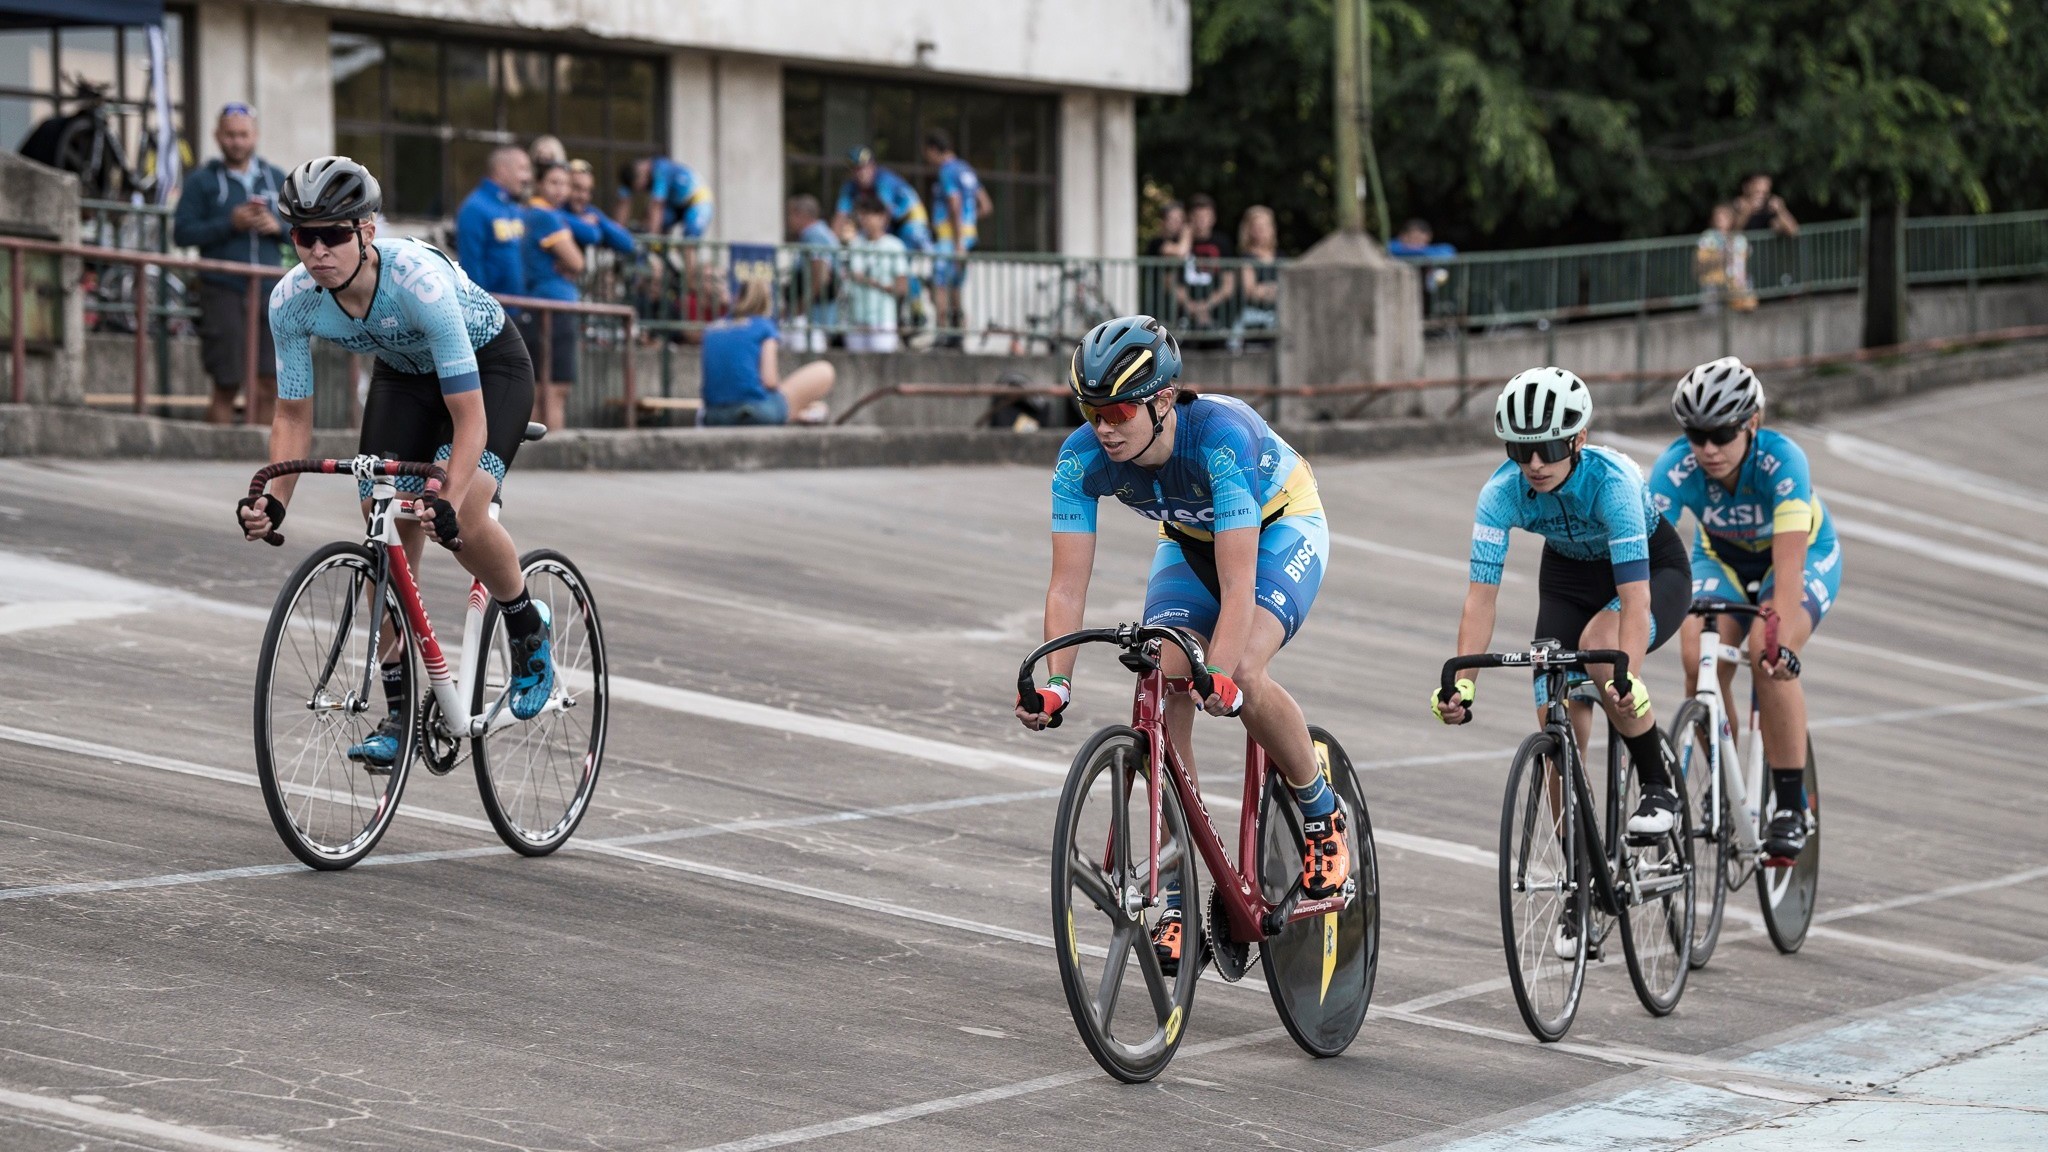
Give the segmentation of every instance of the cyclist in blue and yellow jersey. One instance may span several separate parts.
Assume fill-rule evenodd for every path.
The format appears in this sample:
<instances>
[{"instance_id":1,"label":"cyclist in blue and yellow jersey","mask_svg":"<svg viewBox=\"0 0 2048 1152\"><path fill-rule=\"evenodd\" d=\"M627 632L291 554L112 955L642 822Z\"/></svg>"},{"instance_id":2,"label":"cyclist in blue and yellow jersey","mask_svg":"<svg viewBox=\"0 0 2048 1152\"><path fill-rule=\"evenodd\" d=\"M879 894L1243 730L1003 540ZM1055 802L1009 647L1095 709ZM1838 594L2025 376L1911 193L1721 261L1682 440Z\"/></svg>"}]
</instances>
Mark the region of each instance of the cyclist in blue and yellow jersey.
<instances>
[{"instance_id":1,"label":"cyclist in blue and yellow jersey","mask_svg":"<svg viewBox=\"0 0 2048 1152\"><path fill-rule=\"evenodd\" d=\"M935 250L943 254L964 253L973 249L978 241L978 219L986 209L987 195L973 167L955 153L949 136L942 130L934 129L926 135L924 146L925 161L937 171L933 180L932 216ZM939 326L964 330L966 324L960 303L960 291L966 276L967 264L963 261L940 260L935 263L932 281Z\"/></svg>"},{"instance_id":2,"label":"cyclist in blue and yellow jersey","mask_svg":"<svg viewBox=\"0 0 2048 1152\"><path fill-rule=\"evenodd\" d=\"M689 165L663 157L649 157L623 163L618 170L618 203L614 215L619 222L631 226L630 203L633 195L645 193L649 199L641 223L648 234L664 235L680 226L685 239L701 239L706 233L713 218L714 206L710 187Z\"/></svg>"},{"instance_id":3,"label":"cyclist in blue and yellow jersey","mask_svg":"<svg viewBox=\"0 0 2048 1152\"><path fill-rule=\"evenodd\" d=\"M1328 530L1311 468L1255 411L1234 398L1192 395L1174 387L1182 365L1176 340L1151 316L1126 316L1096 326L1073 353L1068 384L1090 422L1066 438L1052 480L1052 569L1043 622L1047 639L1081 628L1095 552L1097 501L1110 495L1162 526L1145 598L1144 623L1188 629L1203 639L1215 690L1199 704L1213 716L1238 715L1290 785L1303 815L1303 888L1312 899L1335 894L1351 875L1345 812L1320 772L1301 707L1269 674L1268 663L1302 626L1321 583L1328 557ZM1042 730L1068 703L1075 652L1070 649L1049 656L1048 713L1015 712L1026 727ZM1152 934L1161 962L1176 971L1184 946L1180 892L1169 888L1166 912ZM1192 772L1193 698L1177 693L1167 702L1165 722ZM1169 676L1187 676L1186 660L1169 644L1162 653L1162 666Z\"/></svg>"},{"instance_id":4,"label":"cyclist in blue and yellow jersey","mask_svg":"<svg viewBox=\"0 0 2048 1152\"><path fill-rule=\"evenodd\" d=\"M1692 555L1693 592L1696 597L1761 605L1776 619L1777 647L1765 651L1766 618L1754 618L1748 633L1765 759L1771 767L1777 812L1765 832L1764 850L1779 859L1797 857L1809 835L1803 780L1806 756L1806 713L1797 654L1832 605L1839 591L1842 557L1834 527L1812 487L1806 454L1786 435L1761 427L1764 399L1761 382L1738 358L1728 357L1694 367L1676 387L1671 408L1685 432L1657 460L1650 481L1658 509L1675 524L1682 512L1691 511L1699 527ZM1687 621L1685 643L1688 695L1693 691L1703 622L1696 618ZM1721 639L1734 644L1742 636L1739 622L1724 617ZM1734 666L1721 665L1723 698L1730 696Z\"/></svg>"},{"instance_id":5,"label":"cyclist in blue and yellow jersey","mask_svg":"<svg viewBox=\"0 0 2048 1152\"><path fill-rule=\"evenodd\" d=\"M1543 366L1522 372L1509 381L1496 401L1495 429L1509 456L1484 485L1477 499L1466 594L1456 642L1459 656L1486 652L1491 643L1510 530L1518 528L1544 538L1535 638L1555 640L1572 649L1619 649L1629 655L1629 675L1611 679L1612 668L1588 668L1588 674L1606 684L1600 701L1629 751L1641 785L1641 801L1626 825L1631 834L1656 836L1670 832L1678 809L1666 750L1641 673L1644 658L1679 631L1689 603L1689 573L1684 547L1675 530L1656 514L1640 468L1623 453L1587 443L1592 407L1590 391L1574 373ZM1451 697L1431 692L1432 711L1445 724L1468 723L1476 692L1474 680L1460 678ZM1590 708L1574 707L1573 722L1583 749L1591 721ZM1557 945L1559 956L1574 956L1573 919L1568 917ZM1538 726L1548 703L1545 676L1534 677Z\"/></svg>"},{"instance_id":6,"label":"cyclist in blue and yellow jersey","mask_svg":"<svg viewBox=\"0 0 2048 1152\"><path fill-rule=\"evenodd\" d=\"M891 230L911 252L922 253L932 250L932 233L925 207L913 186L894 171L879 165L869 147L857 147L849 153L850 172L839 193L835 211L838 219L852 218L858 198L864 194L873 194L889 212Z\"/></svg>"},{"instance_id":7,"label":"cyclist in blue and yellow jersey","mask_svg":"<svg viewBox=\"0 0 2048 1152\"><path fill-rule=\"evenodd\" d=\"M533 396L533 372L523 343L498 304L440 250L418 240L376 238L381 189L369 171L345 156L309 160L286 176L277 209L289 224L299 263L272 291L268 311L277 351L279 397L269 443L271 462L307 457L312 445L313 338L375 358L359 444L360 454L443 464L449 479L440 496L419 500L418 522L401 521L400 530L413 566L420 562L427 529L444 545L461 539L458 563L483 583L503 611L514 655L511 711L522 720L540 714L554 686L547 608L528 597L515 545L489 509L524 435ZM403 672L394 635L387 631L383 677L392 712L374 734L346 753L373 771L388 770L400 751ZM248 540L261 539L284 521L296 476L275 479L268 493L239 501L236 521ZM408 478L398 486L419 493L421 482ZM368 483L359 492L368 515Z\"/></svg>"}]
</instances>

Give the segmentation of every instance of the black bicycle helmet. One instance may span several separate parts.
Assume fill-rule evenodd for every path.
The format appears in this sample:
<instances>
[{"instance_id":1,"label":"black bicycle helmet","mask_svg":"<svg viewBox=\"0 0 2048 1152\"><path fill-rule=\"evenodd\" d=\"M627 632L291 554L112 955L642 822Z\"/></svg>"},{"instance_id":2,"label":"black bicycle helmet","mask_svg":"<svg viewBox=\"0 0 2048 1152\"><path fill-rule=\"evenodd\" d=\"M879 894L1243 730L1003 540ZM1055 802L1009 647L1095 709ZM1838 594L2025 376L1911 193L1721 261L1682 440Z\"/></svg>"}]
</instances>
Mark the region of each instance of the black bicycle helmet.
<instances>
[{"instance_id":1,"label":"black bicycle helmet","mask_svg":"<svg viewBox=\"0 0 2048 1152\"><path fill-rule=\"evenodd\" d=\"M325 156L304 162L286 176L279 190L277 210L288 223L298 225L329 221L349 221L370 218L381 210L382 201L380 184L363 166L346 156Z\"/></svg>"},{"instance_id":2,"label":"black bicycle helmet","mask_svg":"<svg viewBox=\"0 0 2048 1152\"><path fill-rule=\"evenodd\" d=\"M1071 359L1069 385L1077 401L1091 406L1139 401L1158 393L1178 379L1182 365L1176 340L1157 319L1146 315L1130 315L1099 323L1081 340Z\"/></svg>"}]
</instances>

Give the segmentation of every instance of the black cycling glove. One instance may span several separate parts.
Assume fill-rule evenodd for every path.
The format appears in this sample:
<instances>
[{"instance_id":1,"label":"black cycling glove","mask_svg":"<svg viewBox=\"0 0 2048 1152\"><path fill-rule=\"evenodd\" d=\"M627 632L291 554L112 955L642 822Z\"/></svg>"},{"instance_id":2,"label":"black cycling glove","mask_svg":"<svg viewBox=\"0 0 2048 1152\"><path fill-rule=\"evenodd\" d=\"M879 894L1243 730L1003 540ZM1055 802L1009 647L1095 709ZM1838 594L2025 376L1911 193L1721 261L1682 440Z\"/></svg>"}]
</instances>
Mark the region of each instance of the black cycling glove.
<instances>
[{"instance_id":1,"label":"black cycling glove","mask_svg":"<svg viewBox=\"0 0 2048 1152\"><path fill-rule=\"evenodd\" d=\"M281 526L286 514L286 505L271 494L266 492L258 496L244 498L237 502L236 526L246 537L248 529L241 516L242 510L255 508L260 501L264 504L263 510L270 523L270 531L274 532Z\"/></svg>"},{"instance_id":2,"label":"black cycling glove","mask_svg":"<svg viewBox=\"0 0 2048 1152\"><path fill-rule=\"evenodd\" d=\"M438 495L423 498L423 503L432 508L434 514L431 526L438 543L452 549L459 545L459 527L456 511L453 505Z\"/></svg>"}]
</instances>

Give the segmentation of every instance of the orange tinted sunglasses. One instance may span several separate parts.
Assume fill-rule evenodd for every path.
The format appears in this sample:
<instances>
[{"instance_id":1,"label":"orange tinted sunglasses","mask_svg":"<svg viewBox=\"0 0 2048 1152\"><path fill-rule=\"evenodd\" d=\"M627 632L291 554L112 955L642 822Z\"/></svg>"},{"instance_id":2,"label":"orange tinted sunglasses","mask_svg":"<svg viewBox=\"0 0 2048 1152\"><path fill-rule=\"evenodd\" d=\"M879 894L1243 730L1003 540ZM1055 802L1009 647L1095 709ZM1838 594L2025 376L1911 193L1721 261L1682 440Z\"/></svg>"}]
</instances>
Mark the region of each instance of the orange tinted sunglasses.
<instances>
[{"instance_id":1,"label":"orange tinted sunglasses","mask_svg":"<svg viewBox=\"0 0 2048 1152\"><path fill-rule=\"evenodd\" d=\"M1130 402L1095 406L1081 403L1080 408L1086 420L1093 425L1107 422L1113 425L1121 425L1134 419L1143 407L1142 403Z\"/></svg>"}]
</instances>

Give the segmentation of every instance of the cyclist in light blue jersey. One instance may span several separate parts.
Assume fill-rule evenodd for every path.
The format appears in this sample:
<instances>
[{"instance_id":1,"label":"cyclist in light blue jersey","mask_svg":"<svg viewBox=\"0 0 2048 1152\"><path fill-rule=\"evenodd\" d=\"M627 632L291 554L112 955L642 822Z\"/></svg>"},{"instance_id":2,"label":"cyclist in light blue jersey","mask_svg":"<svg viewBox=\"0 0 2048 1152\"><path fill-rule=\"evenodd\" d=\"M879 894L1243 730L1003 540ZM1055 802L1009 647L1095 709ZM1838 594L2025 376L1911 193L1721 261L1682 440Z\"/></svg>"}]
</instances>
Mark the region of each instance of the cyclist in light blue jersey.
<instances>
[{"instance_id":1,"label":"cyclist in light blue jersey","mask_svg":"<svg viewBox=\"0 0 2048 1152\"><path fill-rule=\"evenodd\" d=\"M908 250L918 253L930 252L933 244L930 220L925 207L914 187L897 173L878 164L871 149L859 146L849 153L850 174L840 191L835 208L838 218L851 218L860 195L873 194L889 212L891 231L901 239Z\"/></svg>"},{"instance_id":2,"label":"cyclist in light blue jersey","mask_svg":"<svg viewBox=\"0 0 2048 1152\"><path fill-rule=\"evenodd\" d=\"M1761 426L1764 401L1760 380L1738 358L1728 357L1694 367L1674 390L1673 411L1685 432L1657 460L1649 481L1659 511L1674 524L1688 510L1699 527L1691 559L1695 597L1764 606L1777 627L1776 647L1765 647L1769 618L1753 618L1747 634L1766 762L1771 766L1777 812L1766 831L1764 848L1773 856L1792 859L1804 848L1807 830L1803 777L1806 764L1806 710L1797 655L1832 605L1840 589L1842 555L1833 524L1812 486L1806 454L1789 437ZM1684 635L1688 696L1694 691L1703 621L1689 618ZM1735 645L1745 632L1735 618L1721 618L1721 639ZM1732 696L1733 663L1721 664L1723 699ZM1779 573L1798 573L1798 579L1780 580Z\"/></svg>"},{"instance_id":3,"label":"cyclist in light blue jersey","mask_svg":"<svg viewBox=\"0 0 2048 1152\"><path fill-rule=\"evenodd\" d=\"M1468 587L1458 632L1458 655L1486 652L1491 642L1510 529L1532 532L1544 540L1535 635L1577 649L1619 649L1629 655L1630 674L1614 680L1610 669L1588 669L1594 679L1606 679L1601 701L1628 750L1641 784L1642 799L1627 823L1630 834L1661 836L1673 827L1678 807L1665 748L1640 671L1645 657L1678 631L1689 601L1686 556L1677 534L1655 513L1642 475L1632 460L1611 449L1586 444L1592 408L1589 390L1575 374L1552 366L1527 370L1509 381L1496 403L1495 429L1509 456L1482 488L1476 504ZM1463 678L1449 697L1431 692L1432 711L1447 725L1469 722L1477 685ZM1591 709L1575 706L1572 717L1582 747L1590 729ZM1561 957L1576 954L1569 917L1556 946ZM1538 726L1544 723L1545 677L1535 679Z\"/></svg>"},{"instance_id":4,"label":"cyclist in light blue jersey","mask_svg":"<svg viewBox=\"0 0 2048 1152\"><path fill-rule=\"evenodd\" d=\"M1068 382L1090 423L1067 437L1052 480L1052 569L1043 624L1047 639L1081 628L1095 551L1097 501L1109 495L1162 526L1145 598L1144 623L1183 628L1202 638L1215 691L1200 703L1211 715L1238 715L1292 787L1303 816L1303 886L1312 899L1338 892L1351 872L1344 811L1321 775L1301 707L1267 672L1271 659L1297 633L1316 596L1328 558L1328 532L1313 475L1306 462L1249 407L1232 398L1191 395L1173 386L1182 365L1174 338L1151 316L1125 316L1096 326L1073 354ZM1025 727L1042 730L1071 700L1070 678L1077 654L1071 648L1048 656L1047 714L1015 710ZM1180 893L1169 887L1166 912L1152 934L1162 965L1176 972L1183 948ZM1165 704L1169 732L1192 770L1193 698L1177 691ZM1185 657L1168 644L1160 656L1168 676L1188 676Z\"/></svg>"},{"instance_id":5,"label":"cyclist in light blue jersey","mask_svg":"<svg viewBox=\"0 0 2048 1152\"><path fill-rule=\"evenodd\" d=\"M516 717L527 720L543 709L554 686L547 607L528 598L515 544L489 510L523 437L533 398L533 372L523 344L499 305L440 250L414 239L378 240L375 217L381 205L381 188L366 169L345 156L310 160L286 176L277 207L288 223L300 263L271 292L269 318L277 349L279 400L269 437L272 462L306 457L311 450L313 373L310 344L315 337L376 358L358 448L365 455L442 463L449 478L439 497L420 499L417 522L400 521L410 562L418 568L428 528L443 545L461 539L457 561L486 586L502 610L513 647L515 672L510 707ZM388 770L400 748L403 679L396 636L386 630L383 674L392 714L371 737L347 752L372 770ZM250 540L260 539L284 521L296 476L273 480L270 492L238 502L238 525ZM399 486L420 492L417 479ZM367 516L368 486L360 490Z\"/></svg>"}]
</instances>

